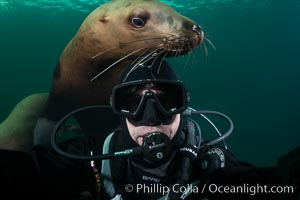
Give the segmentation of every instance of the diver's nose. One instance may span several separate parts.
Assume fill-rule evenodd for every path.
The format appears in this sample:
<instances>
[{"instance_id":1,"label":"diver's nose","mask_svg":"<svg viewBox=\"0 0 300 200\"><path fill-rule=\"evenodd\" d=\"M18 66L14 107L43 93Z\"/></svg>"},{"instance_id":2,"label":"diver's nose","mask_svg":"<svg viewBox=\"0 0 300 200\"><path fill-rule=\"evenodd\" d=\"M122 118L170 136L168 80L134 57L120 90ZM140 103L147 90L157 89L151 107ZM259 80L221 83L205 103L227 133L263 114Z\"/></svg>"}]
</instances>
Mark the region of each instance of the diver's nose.
<instances>
[{"instance_id":1,"label":"diver's nose","mask_svg":"<svg viewBox=\"0 0 300 200\"><path fill-rule=\"evenodd\" d=\"M198 44L199 44L203 41L204 35L204 33L200 25L194 24L192 28L192 32L193 30L198 36Z\"/></svg>"}]
</instances>

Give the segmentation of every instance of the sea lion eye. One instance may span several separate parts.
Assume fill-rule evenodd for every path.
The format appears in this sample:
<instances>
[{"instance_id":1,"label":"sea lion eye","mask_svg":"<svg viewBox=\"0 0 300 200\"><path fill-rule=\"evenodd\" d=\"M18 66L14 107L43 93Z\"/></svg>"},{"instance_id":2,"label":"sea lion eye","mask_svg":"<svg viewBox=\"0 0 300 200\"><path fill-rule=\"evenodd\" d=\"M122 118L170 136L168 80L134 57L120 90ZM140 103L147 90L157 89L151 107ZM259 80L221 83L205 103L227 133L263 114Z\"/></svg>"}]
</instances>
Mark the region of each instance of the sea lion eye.
<instances>
[{"instance_id":1,"label":"sea lion eye","mask_svg":"<svg viewBox=\"0 0 300 200\"><path fill-rule=\"evenodd\" d=\"M131 20L131 24L136 28L140 28L144 27L145 23L146 22L142 19L138 17L132 17Z\"/></svg>"}]
</instances>

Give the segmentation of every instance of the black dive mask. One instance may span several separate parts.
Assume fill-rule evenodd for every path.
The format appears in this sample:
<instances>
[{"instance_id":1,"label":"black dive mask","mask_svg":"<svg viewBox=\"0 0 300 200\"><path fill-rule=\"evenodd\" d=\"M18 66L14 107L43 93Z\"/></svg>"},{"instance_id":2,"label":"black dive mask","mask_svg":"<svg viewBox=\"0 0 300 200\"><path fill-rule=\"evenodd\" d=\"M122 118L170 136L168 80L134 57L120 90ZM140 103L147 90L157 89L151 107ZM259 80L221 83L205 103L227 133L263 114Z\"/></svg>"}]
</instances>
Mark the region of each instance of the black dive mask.
<instances>
[{"instance_id":1,"label":"black dive mask","mask_svg":"<svg viewBox=\"0 0 300 200\"><path fill-rule=\"evenodd\" d=\"M157 97L156 97L155 93L151 91L147 91L142 98L141 103L139 110L139 111L136 116L127 118L133 125L138 126L144 125L145 126L157 126L161 124L163 124L168 125L172 123L175 117L175 115L164 115Z\"/></svg>"},{"instance_id":2,"label":"black dive mask","mask_svg":"<svg viewBox=\"0 0 300 200\"><path fill-rule=\"evenodd\" d=\"M181 82L177 81L157 80L144 80L142 81L135 81L124 83L114 87L112 95L111 104L114 112L120 115L128 118L128 119L133 125L138 126L144 125L147 126L156 126L162 124L168 125L172 123L174 119L176 114L183 112L187 106L187 93L184 86Z\"/></svg>"}]
</instances>

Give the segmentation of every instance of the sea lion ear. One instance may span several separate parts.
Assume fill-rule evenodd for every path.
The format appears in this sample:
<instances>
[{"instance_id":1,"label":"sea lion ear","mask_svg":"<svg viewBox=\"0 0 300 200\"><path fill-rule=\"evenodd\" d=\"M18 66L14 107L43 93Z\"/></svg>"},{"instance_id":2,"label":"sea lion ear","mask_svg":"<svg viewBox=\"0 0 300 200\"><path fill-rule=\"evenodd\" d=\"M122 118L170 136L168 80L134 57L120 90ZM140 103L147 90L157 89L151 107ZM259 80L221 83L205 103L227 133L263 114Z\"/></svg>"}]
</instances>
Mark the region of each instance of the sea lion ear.
<instances>
[{"instance_id":1,"label":"sea lion ear","mask_svg":"<svg viewBox=\"0 0 300 200\"><path fill-rule=\"evenodd\" d=\"M108 18L105 14L103 15L99 18L99 21L104 23L107 22Z\"/></svg>"}]
</instances>

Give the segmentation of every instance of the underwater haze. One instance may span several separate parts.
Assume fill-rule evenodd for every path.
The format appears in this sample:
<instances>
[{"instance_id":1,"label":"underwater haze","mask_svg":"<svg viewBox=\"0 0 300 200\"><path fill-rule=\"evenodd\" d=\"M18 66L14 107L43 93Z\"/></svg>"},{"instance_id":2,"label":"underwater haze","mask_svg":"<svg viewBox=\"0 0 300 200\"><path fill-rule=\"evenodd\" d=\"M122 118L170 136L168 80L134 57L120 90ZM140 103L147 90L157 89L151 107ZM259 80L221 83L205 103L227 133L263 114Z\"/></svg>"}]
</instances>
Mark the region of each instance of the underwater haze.
<instances>
[{"instance_id":1,"label":"underwater haze","mask_svg":"<svg viewBox=\"0 0 300 200\"><path fill-rule=\"evenodd\" d=\"M165 2L184 15L194 20L203 27L205 34L212 42L216 49L206 41L207 54L204 45L190 55L175 59L169 59L181 78L186 84L191 94L191 107L198 109L208 109L220 111L230 116L235 125L233 134L227 139L227 143L232 153L236 155L238 159L252 163L259 166L275 165L278 158L300 145L300 52L300 2L296 0L175 0ZM53 72L60 55L66 45L75 34L81 23L90 12L107 1L85 0L0 0L0 113L0 122L4 120L19 101L30 94L49 91ZM202 133L206 135L212 133Z\"/></svg>"}]
</instances>

